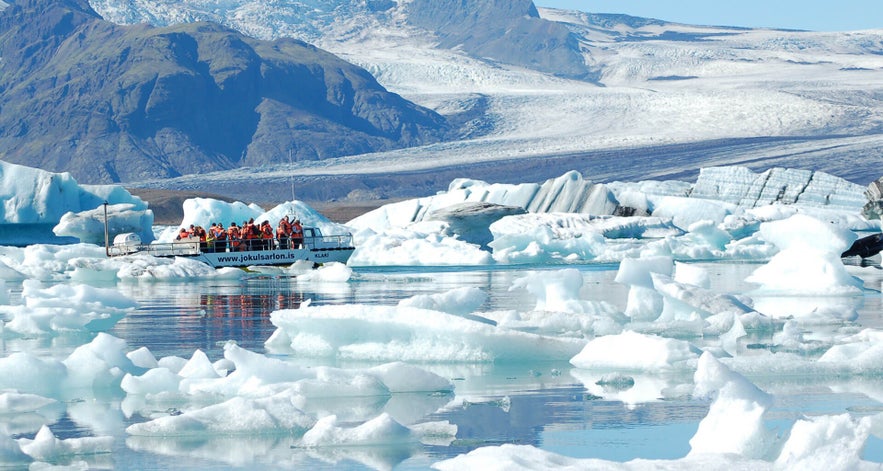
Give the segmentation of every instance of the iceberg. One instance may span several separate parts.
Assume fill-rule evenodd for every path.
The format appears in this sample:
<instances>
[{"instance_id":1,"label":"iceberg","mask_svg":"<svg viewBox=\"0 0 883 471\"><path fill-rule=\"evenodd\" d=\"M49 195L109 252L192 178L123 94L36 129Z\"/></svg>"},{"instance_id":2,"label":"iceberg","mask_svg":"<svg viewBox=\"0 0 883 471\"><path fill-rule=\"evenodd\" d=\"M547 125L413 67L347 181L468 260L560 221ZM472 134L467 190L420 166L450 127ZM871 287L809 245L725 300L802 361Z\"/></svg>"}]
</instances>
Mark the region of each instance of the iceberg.
<instances>
[{"instance_id":1,"label":"iceberg","mask_svg":"<svg viewBox=\"0 0 883 471\"><path fill-rule=\"evenodd\" d=\"M489 184L480 180L459 179L452 181L447 192L434 196L409 200L384 206L351 220L348 225L358 230L368 228L379 231L432 219L441 211L452 206L465 203L483 203L522 209L531 213L573 213L603 215L613 215L619 206L614 194L603 184L587 181L577 172L571 171L559 177L540 184Z\"/></svg>"},{"instance_id":2,"label":"iceberg","mask_svg":"<svg viewBox=\"0 0 883 471\"><path fill-rule=\"evenodd\" d=\"M339 234L349 232L349 228L331 221L304 202L298 201L288 201L277 205L268 211L254 203L248 204L239 201L230 203L210 198L191 198L184 201L183 206L184 215L179 227L187 228L191 225L207 228L214 223L220 223L227 227L232 222L239 224L253 218L256 222L269 221L274 228L280 219L287 215L291 221L298 219L306 226L318 227L325 234ZM177 235L177 228L171 227L158 236L158 240L162 242L172 242Z\"/></svg>"},{"instance_id":3,"label":"iceberg","mask_svg":"<svg viewBox=\"0 0 883 471\"><path fill-rule=\"evenodd\" d=\"M154 239L152 234L153 214L148 208L147 204L118 185L81 185L68 173L54 173L0 161L0 194L4 202L0 210L0 242L6 245L28 245L38 243L103 242L103 203L112 205L108 213L111 226L130 232L138 232L146 242Z\"/></svg>"},{"instance_id":4,"label":"iceberg","mask_svg":"<svg viewBox=\"0 0 883 471\"><path fill-rule=\"evenodd\" d=\"M485 322L433 310L404 306L347 305L343 306L303 306L299 309L275 311L271 316L271 321L277 328L276 332L266 343L269 350L316 358L329 357L349 360L372 361L504 362L522 359L569 359L583 346L584 340L552 337L498 327Z\"/></svg>"},{"instance_id":5,"label":"iceberg","mask_svg":"<svg viewBox=\"0 0 883 471\"><path fill-rule=\"evenodd\" d=\"M760 173L755 173L745 167L709 167L700 169L700 173L690 193L690 198L699 198L730 203L742 208L752 208L774 204L794 205L794 204L850 210L861 210L868 201L864 188L841 178L826 173L809 170L773 168Z\"/></svg>"}]
</instances>

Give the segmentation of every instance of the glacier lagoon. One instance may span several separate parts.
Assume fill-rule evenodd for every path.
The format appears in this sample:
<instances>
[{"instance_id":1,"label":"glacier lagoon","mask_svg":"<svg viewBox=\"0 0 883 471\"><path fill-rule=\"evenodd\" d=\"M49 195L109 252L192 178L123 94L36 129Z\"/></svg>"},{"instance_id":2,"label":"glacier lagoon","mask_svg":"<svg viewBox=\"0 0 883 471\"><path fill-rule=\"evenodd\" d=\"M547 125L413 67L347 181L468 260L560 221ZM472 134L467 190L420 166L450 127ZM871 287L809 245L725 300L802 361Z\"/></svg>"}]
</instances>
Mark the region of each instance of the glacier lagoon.
<instances>
[{"instance_id":1,"label":"glacier lagoon","mask_svg":"<svg viewBox=\"0 0 883 471\"><path fill-rule=\"evenodd\" d=\"M452 391L323 397L322 387L301 406L317 416L336 415L343 430L387 413L402 425L447 421L456 431L416 441L381 432L373 443L322 443L305 447L302 434L291 430L259 430L252 433L171 433L167 436L140 436L127 433L127 426L164 416L172 417L219 400L164 397L147 400L110 388L63 400L24 414L3 414L0 419L13 440L32 438L40 424L47 424L58 440L76 440L85 437L113 437L113 445L103 453L49 455L48 463L123 469L249 469L258 465L272 470L308 466L320 469L425 469L437 462L489 446L518 444L574 458L590 458L620 462L635 460L678 460L690 453L690 441L709 412L709 399L692 398L693 371L664 367L644 372L625 366L611 370L577 368L566 359L533 360L536 352L526 351L519 357L496 361L423 361L414 364L453 382ZM106 284L139 304L106 333L126 341L128 352L144 346L157 358L176 356L187 360L199 349L213 362L224 359L225 346L232 340L244 349L309 368L325 366L357 371L387 363L339 357L308 357L276 353L264 343L277 331L270 318L273 312L309 306L342 309L357 305L396 305L405 300L475 288L487 294L473 312L508 316L533 309L538 299L519 280L537 275L554 278L563 272L580 274L579 299L626 308L630 287L615 280L621 271L618 264L590 264L570 267L358 267L346 281L306 280L288 276L256 274L244 278L203 281ZM796 421L812 416L876 417L883 409L883 378L878 374L801 374L798 358L784 375L758 360L761 366L749 368L748 379L775 398L763 418L763 425L784 439ZM822 343L840 332L883 328L883 308L878 290L858 295L817 299L770 296L766 304L785 303L797 311L818 311L832 305L855 311L851 318L815 323L817 331L805 333ZM19 351L40 352L43 356L65 358L96 334L70 332L53 336L9 336L4 337L4 356ZM707 273L712 292L739 293L752 289L745 280L761 263L699 263L690 265ZM768 354L783 348L779 330L754 332L741 340L740 355ZM685 327L673 324L659 334L667 338L685 339L705 348L713 348L718 339L705 341ZM883 440L871 433L861 453L866 465L883 462ZM848 268L864 278L866 284L879 287L883 277L878 266ZM11 299L22 295L21 286L9 282ZM218 420L238 421L236 414L218 412ZM561 293L547 297L548 303L574 296ZM726 457L724 463L740 464L740 459ZM456 297L450 297L447 306L459 304Z\"/></svg>"},{"instance_id":2,"label":"glacier lagoon","mask_svg":"<svg viewBox=\"0 0 883 471\"><path fill-rule=\"evenodd\" d=\"M838 178L807 171L772 170L759 175L739 167L702 170L698 183L654 182L595 184L572 172L541 184L499 185L470 180L455 180L447 193L385 206L348 223L358 244L349 265L231 268L215 270L186 258L160 259L139 255L107 259L103 248L95 244L0 246L0 311L3 355L0 359L0 464L15 467L52 466L157 469L291 467L398 469L687 468L702 466L754 469L800 468L820 464L833 469L880 468L882 427L881 268L839 256L858 236L880 231L880 220L863 216L864 189ZM256 219L295 213L309 224L334 224L295 200L270 210L209 200L189 200L182 225L253 213ZM93 210L67 214L53 231L89 236ZM125 227L144 227L139 213L122 207L111 216ZM625 205L637 214L627 217L614 215ZM160 241L175 227L154 229ZM569 212L585 207L598 216Z\"/></svg>"}]
</instances>

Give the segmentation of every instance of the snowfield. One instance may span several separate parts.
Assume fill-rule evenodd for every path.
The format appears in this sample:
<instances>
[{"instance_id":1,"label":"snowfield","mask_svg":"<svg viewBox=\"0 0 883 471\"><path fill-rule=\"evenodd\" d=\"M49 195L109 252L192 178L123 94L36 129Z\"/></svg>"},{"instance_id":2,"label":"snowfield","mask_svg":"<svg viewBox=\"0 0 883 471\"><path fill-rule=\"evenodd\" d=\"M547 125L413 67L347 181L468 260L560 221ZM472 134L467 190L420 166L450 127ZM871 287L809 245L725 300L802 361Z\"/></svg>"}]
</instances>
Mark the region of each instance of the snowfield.
<instances>
[{"instance_id":1,"label":"snowfield","mask_svg":"<svg viewBox=\"0 0 883 471\"><path fill-rule=\"evenodd\" d=\"M822 170L865 185L878 177L882 153L880 91L883 86L883 31L827 33L694 26L623 17L596 17L580 12L540 9L541 17L567 25L579 41L595 77L587 81L571 80L469 56L458 50L433 48L432 33L413 29L401 16L401 7L376 15L357 2L340 1L314 5L282 4L258 9L250 2L119 2L94 0L93 7L111 21L126 23L148 21L160 25L199 19L215 20L260 38L295 37L322 47L370 71L387 89L448 116L480 106L481 112L462 129L463 139L416 148L316 162L193 177L143 184L171 188L205 188L212 182L281 178L292 173L301 176L329 176L427 171L440 167L460 167L466 177L472 168L487 162L501 162L487 180L513 182L524 180L512 162L538 160L555 175L576 168L595 181L691 178L701 166L744 165L760 170L776 166Z\"/></svg>"}]
</instances>

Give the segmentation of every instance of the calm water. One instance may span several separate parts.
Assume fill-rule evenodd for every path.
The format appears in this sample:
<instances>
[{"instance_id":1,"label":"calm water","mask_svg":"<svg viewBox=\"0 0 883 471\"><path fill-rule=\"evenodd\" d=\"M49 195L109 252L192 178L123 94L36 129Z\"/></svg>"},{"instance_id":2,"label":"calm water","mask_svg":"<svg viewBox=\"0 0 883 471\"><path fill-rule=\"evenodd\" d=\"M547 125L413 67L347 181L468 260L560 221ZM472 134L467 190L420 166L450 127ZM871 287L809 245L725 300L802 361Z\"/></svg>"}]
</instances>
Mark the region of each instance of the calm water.
<instances>
[{"instance_id":1,"label":"calm water","mask_svg":"<svg viewBox=\"0 0 883 471\"><path fill-rule=\"evenodd\" d=\"M434 462L483 446L507 443L528 444L573 457L588 457L625 461L636 458L671 459L682 457L689 451L689 440L708 411L708 402L688 398L631 404L592 395L568 362L422 366L454 381L457 403L453 395L397 395L390 398L361 398L310 401L315 410L335 411L344 422L357 423L386 411L403 423L447 420L459 426L455 442L414 446L354 447L308 450L295 447L298 437L270 436L186 440L128 437L124 430L130 423L145 420L139 415L127 419L121 412L121 396L64 405L49 420L53 432L61 438L100 435L116 436L113 455L87 459L92 466L125 469L284 469L309 467L323 469L425 469ZM271 311L296 308L308 298L313 305L358 303L391 305L413 295L438 293L464 286L476 286L490 295L480 311L531 310L536 302L527 291L508 291L514 280L525 275L525 269L358 269L349 283L298 283L296 279L258 275L243 281L119 284L117 288L140 303L140 308L108 332L127 341L130 349L147 346L157 358L173 355L189 358L197 348L206 352L212 361L222 358L223 344L231 339L243 347L264 354L264 342L275 329L269 321ZM843 413L874 414L883 410L871 392L883 390L883 381L877 378L814 381L760 376L751 380L776 397L776 405L768 414L769 427L787 431L795 420L806 415ZM580 267L584 276L583 299L608 302L623 309L628 288L614 282L617 266L610 265ZM715 292L738 293L748 289L743 280L757 265L735 264L706 264ZM880 293L871 292L851 301L860 315L855 324L882 327ZM51 340L25 339L28 348L62 357L90 338L58 338ZM883 462L883 445L872 437L865 458ZM14 437L32 436L28 423L4 423ZM690 377L659 379L676 385L690 383ZM315 365L315 360L287 358L300 364ZM4 345L5 354L22 346ZM869 285L880 287L879 279L867 279ZM343 367L371 366L338 364Z\"/></svg>"}]
</instances>

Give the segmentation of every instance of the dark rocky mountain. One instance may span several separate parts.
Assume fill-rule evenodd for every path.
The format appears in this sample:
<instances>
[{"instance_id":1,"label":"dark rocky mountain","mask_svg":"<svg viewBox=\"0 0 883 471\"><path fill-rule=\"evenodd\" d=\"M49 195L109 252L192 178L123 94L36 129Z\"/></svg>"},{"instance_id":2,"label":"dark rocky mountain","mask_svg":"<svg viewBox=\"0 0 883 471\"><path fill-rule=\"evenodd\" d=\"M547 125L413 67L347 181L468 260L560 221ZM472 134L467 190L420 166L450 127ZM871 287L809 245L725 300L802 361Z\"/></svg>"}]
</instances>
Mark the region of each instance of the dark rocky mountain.
<instances>
[{"instance_id":1,"label":"dark rocky mountain","mask_svg":"<svg viewBox=\"0 0 883 471\"><path fill-rule=\"evenodd\" d=\"M83 0L17 0L0 12L0 153L3 160L53 171L69 171L82 183L128 182L281 162L311 160L425 144L443 139L449 128L443 117L385 90L368 72L317 48L293 39L258 41L216 24L202 22L159 28L144 25L118 26L105 21Z\"/></svg>"}]
</instances>

